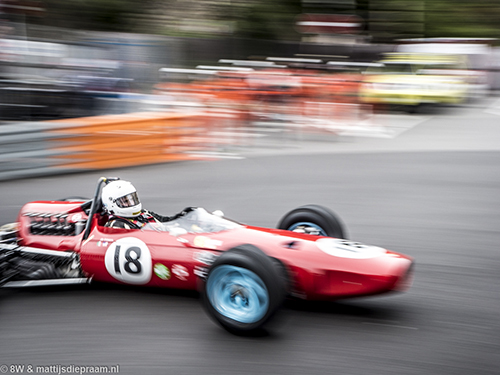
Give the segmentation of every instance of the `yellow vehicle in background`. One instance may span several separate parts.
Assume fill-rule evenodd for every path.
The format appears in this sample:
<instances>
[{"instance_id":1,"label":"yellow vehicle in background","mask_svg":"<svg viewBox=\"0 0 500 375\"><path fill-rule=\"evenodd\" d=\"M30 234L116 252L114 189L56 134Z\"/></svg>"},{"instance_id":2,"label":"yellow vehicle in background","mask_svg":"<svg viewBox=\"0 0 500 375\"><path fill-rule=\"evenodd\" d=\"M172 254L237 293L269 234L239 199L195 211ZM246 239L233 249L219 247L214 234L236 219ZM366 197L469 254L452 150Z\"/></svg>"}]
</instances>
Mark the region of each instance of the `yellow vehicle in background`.
<instances>
[{"instance_id":1,"label":"yellow vehicle in background","mask_svg":"<svg viewBox=\"0 0 500 375\"><path fill-rule=\"evenodd\" d=\"M359 94L362 102L366 103L404 106L408 111L413 112L420 106L424 104L460 104L466 100L468 87L462 72L466 70L465 62L460 58L452 55L391 53L366 70Z\"/></svg>"}]
</instances>

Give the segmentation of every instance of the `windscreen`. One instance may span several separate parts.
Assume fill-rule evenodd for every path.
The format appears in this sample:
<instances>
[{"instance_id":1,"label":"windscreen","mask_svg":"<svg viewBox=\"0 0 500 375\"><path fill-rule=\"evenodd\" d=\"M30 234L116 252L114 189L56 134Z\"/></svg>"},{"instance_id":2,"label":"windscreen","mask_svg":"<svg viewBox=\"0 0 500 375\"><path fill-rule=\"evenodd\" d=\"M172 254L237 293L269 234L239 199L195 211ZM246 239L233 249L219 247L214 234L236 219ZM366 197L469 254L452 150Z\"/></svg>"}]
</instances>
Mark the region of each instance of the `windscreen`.
<instances>
[{"instance_id":1,"label":"windscreen","mask_svg":"<svg viewBox=\"0 0 500 375\"><path fill-rule=\"evenodd\" d=\"M242 225L219 216L217 216L208 212L202 208L197 208L174 220L158 224L147 224L144 229L149 230L166 231L173 235L180 235L188 233L211 233L238 228Z\"/></svg>"}]
</instances>

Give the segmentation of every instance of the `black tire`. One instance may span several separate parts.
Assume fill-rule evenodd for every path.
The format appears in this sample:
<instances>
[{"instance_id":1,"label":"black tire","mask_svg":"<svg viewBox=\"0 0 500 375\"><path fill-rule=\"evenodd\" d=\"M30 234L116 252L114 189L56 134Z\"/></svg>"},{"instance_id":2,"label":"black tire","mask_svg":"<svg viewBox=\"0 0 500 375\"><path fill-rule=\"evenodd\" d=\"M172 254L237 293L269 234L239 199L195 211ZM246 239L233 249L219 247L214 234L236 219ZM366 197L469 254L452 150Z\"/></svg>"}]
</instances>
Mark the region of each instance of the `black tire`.
<instances>
[{"instance_id":1,"label":"black tire","mask_svg":"<svg viewBox=\"0 0 500 375\"><path fill-rule=\"evenodd\" d=\"M347 233L341 221L332 211L325 207L311 204L299 207L287 213L280 221L277 227L279 229L289 230L337 238L347 239Z\"/></svg>"},{"instance_id":2,"label":"black tire","mask_svg":"<svg viewBox=\"0 0 500 375\"><path fill-rule=\"evenodd\" d=\"M280 271L272 259L255 246L246 244L233 248L225 252L214 262L209 271L202 290L203 304L210 317L228 331L238 335L246 335L256 333L263 330L264 326L268 323L282 304L285 297L285 282Z\"/></svg>"}]
</instances>

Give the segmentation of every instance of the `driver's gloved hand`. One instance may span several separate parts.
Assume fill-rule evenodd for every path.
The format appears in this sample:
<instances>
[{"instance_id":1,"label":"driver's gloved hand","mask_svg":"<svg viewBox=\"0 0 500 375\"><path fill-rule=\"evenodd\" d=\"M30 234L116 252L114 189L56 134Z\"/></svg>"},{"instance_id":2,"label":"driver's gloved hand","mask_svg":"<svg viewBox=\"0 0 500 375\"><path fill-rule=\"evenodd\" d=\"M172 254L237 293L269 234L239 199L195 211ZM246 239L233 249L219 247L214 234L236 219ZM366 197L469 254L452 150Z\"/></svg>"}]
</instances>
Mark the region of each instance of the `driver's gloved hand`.
<instances>
[{"instance_id":1,"label":"driver's gloved hand","mask_svg":"<svg viewBox=\"0 0 500 375\"><path fill-rule=\"evenodd\" d=\"M180 212L172 217L172 219L175 219L184 216L188 213L194 210L197 207L186 207Z\"/></svg>"},{"instance_id":2,"label":"driver's gloved hand","mask_svg":"<svg viewBox=\"0 0 500 375\"><path fill-rule=\"evenodd\" d=\"M161 222L167 222L178 218L181 217L194 210L197 207L187 207L180 212L172 216L163 216L151 211L148 211L149 215L150 214L156 219Z\"/></svg>"}]
</instances>

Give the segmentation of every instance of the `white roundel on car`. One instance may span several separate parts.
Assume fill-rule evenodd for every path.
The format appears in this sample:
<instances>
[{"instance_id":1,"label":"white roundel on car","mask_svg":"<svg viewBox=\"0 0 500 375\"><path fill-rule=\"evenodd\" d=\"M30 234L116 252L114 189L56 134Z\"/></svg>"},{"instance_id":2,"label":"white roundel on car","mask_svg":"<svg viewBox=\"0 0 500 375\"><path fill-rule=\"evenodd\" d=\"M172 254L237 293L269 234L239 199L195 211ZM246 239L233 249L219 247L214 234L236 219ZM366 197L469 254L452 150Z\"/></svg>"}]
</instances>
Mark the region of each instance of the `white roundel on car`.
<instances>
[{"instance_id":1,"label":"white roundel on car","mask_svg":"<svg viewBox=\"0 0 500 375\"><path fill-rule=\"evenodd\" d=\"M324 238L316 240L316 244L320 250L330 255L343 258L364 259L373 258L385 254L386 250L379 247L366 245L356 242L347 240L330 238Z\"/></svg>"},{"instance_id":2,"label":"white roundel on car","mask_svg":"<svg viewBox=\"0 0 500 375\"><path fill-rule=\"evenodd\" d=\"M113 242L108 248L105 255L105 265L108 272L113 278L126 283L139 285L148 283L152 275L152 259L150 251L144 242L136 238L130 237L126 237Z\"/></svg>"}]
</instances>

